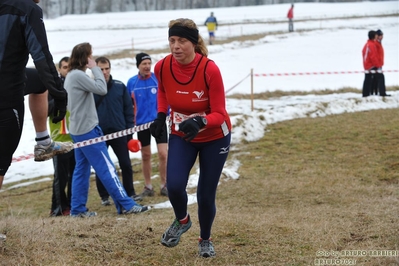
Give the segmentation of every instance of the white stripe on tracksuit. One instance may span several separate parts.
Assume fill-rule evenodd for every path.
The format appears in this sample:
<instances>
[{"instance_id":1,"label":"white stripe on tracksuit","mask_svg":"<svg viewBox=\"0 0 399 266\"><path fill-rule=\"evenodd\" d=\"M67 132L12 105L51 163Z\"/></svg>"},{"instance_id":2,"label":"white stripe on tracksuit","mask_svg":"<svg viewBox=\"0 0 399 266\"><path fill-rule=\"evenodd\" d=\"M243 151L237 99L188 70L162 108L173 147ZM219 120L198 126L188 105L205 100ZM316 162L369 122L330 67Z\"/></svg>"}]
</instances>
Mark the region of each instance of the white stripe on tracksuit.
<instances>
[{"instance_id":1,"label":"white stripe on tracksuit","mask_svg":"<svg viewBox=\"0 0 399 266\"><path fill-rule=\"evenodd\" d=\"M109 194L112 198L119 214L124 210L129 210L136 204L134 200L129 197L121 183L115 169L115 167L110 158L105 142L101 142L99 143L75 149L74 148L76 164L72 180L71 214L74 215L84 212L88 210L86 206L88 196L91 166L93 167L96 173ZM75 143L94 138L99 137L103 135L101 128L97 125L94 129L87 133L82 135L70 135Z\"/></svg>"}]
</instances>

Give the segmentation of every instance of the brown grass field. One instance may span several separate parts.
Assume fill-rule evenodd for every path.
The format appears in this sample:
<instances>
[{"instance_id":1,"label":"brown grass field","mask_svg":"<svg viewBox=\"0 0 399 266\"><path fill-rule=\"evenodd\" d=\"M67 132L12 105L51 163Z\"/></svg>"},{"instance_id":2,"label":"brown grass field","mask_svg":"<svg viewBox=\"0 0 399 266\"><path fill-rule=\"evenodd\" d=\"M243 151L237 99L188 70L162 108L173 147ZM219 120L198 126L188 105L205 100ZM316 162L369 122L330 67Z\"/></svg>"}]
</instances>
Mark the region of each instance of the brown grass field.
<instances>
[{"instance_id":1,"label":"brown grass field","mask_svg":"<svg viewBox=\"0 0 399 266\"><path fill-rule=\"evenodd\" d=\"M218 189L217 200L217 213L212 234L217 254L216 258L206 259L197 257L197 241L199 230L196 204L188 206L194 223L192 228L182 236L180 244L172 249L160 245L160 237L173 220L173 209L155 209L142 214L127 216L117 216L114 206L102 207L92 177L88 207L100 215L87 219L64 217L48 217L51 198L51 182L41 183L0 193L0 233L6 234L7 240L0 243L0 265L292 265L331 265L331 261L321 261L316 259L347 259L340 264L351 262L355 265L399 265L399 137L399 111L395 109L346 114L314 119L310 118L300 119L269 125L264 137L260 141L233 146L228 160L236 159L240 161L239 179L222 181ZM135 180L143 181L139 162L134 161ZM165 197L157 196L145 200L142 204L151 204L165 201ZM377 257L374 251L393 251L397 254L381 253ZM137 191L141 191L142 183L135 186ZM159 180L155 179L154 184L157 189ZM15 184L6 184L4 189ZM152 163L157 163L155 156Z\"/></svg>"}]
</instances>

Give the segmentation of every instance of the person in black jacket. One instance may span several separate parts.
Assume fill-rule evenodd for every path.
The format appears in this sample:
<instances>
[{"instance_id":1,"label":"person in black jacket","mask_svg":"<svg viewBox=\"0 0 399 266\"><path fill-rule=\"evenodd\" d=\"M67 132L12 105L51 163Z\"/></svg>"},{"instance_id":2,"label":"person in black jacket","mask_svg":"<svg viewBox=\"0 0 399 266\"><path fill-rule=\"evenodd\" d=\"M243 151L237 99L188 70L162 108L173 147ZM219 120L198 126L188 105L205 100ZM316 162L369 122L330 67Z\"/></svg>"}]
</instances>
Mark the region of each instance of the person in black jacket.
<instances>
[{"instance_id":1,"label":"person in black jacket","mask_svg":"<svg viewBox=\"0 0 399 266\"><path fill-rule=\"evenodd\" d=\"M103 96L98 95L94 95L97 111L99 121L99 125L103 131L104 135L131 128L134 126L134 116L132 102L126 87L121 81L112 79L111 72L111 64L109 59L105 57L98 57L96 60L97 66L101 68L107 83L107 94ZM131 135L121 137L106 141L107 148L110 145L118 159L119 164L122 174L122 182L128 196L133 198L136 201L140 201L141 197L136 195L133 183L133 172L127 143L132 137ZM96 181L97 189L101 198L102 205L107 206L111 204L109 200L109 194L102 183L96 175Z\"/></svg>"},{"instance_id":2,"label":"person in black jacket","mask_svg":"<svg viewBox=\"0 0 399 266\"><path fill-rule=\"evenodd\" d=\"M66 113L67 95L59 77L50 52L48 46L41 8L36 4L41 0L0 0L0 23L1 27L0 36L0 78L1 82L0 93L0 189L3 182L4 177L11 163L13 154L18 146L22 132L24 116L24 105L25 83L26 78L25 69L30 54L44 86L54 99L54 109L55 115L52 122L56 123L62 120ZM47 94L38 97L34 96L30 99L30 107L36 131L35 161L49 160L54 154L67 152L73 149L72 143L65 145L52 141L47 130Z\"/></svg>"},{"instance_id":3,"label":"person in black jacket","mask_svg":"<svg viewBox=\"0 0 399 266\"><path fill-rule=\"evenodd\" d=\"M71 184L72 176L75 166L74 149L64 154L58 154L53 157L54 174L52 200L50 216L59 216L63 215L65 216L70 214L71 190ZM33 95L37 95L40 97L44 97L47 95L43 91L45 88L39 77L37 69L31 68L26 68L27 79L26 84L27 84L25 92L30 97ZM50 123L50 135L53 140L61 143L66 142L71 142L72 140L68 130L69 122L69 112L58 124ZM59 61L60 77L63 83L66 73L63 69L68 65L68 57L64 57ZM54 99L49 94L48 99L48 116L53 119Z\"/></svg>"},{"instance_id":4,"label":"person in black jacket","mask_svg":"<svg viewBox=\"0 0 399 266\"><path fill-rule=\"evenodd\" d=\"M74 150L64 154L60 154L53 157L54 177L53 184L50 216L66 216L70 214L72 193L71 192L72 178L75 167L75 161ZM52 123L50 125L50 133L53 140L61 142L66 142L73 141L69 133L69 111L67 114L61 122L56 124ZM58 64L59 75L63 83L68 72L68 65L69 57L63 57ZM49 109L53 100L52 100L50 95L49 100ZM49 112L50 119L52 119L52 112Z\"/></svg>"}]
</instances>

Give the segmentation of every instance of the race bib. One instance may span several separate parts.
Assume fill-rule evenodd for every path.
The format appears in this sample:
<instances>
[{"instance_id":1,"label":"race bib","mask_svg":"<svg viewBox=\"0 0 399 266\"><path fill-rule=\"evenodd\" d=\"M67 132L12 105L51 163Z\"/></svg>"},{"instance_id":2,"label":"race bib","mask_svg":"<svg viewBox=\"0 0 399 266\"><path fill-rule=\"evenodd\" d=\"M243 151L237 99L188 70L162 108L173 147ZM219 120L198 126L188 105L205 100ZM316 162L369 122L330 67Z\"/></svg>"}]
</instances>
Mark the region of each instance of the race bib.
<instances>
[{"instance_id":1,"label":"race bib","mask_svg":"<svg viewBox=\"0 0 399 266\"><path fill-rule=\"evenodd\" d=\"M195 116L200 116L205 117L206 115L206 113L204 112L200 113L196 113L188 115L177 112L173 112L172 121L175 127L175 131L179 131L179 124L184 121L190 118L197 117Z\"/></svg>"}]
</instances>

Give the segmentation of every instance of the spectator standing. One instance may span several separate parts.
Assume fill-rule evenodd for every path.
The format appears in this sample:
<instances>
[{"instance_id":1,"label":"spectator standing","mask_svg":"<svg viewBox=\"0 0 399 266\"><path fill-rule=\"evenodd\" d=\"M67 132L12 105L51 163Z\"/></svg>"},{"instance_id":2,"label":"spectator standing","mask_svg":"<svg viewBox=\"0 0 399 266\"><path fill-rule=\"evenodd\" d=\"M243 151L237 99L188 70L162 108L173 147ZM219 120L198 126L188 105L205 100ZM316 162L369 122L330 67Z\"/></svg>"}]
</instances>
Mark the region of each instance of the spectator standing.
<instances>
[{"instance_id":1,"label":"spectator standing","mask_svg":"<svg viewBox=\"0 0 399 266\"><path fill-rule=\"evenodd\" d=\"M136 65L139 70L139 73L128 80L127 87L134 103L135 119L135 124L140 125L148 123L154 120L157 116L157 108L158 82L155 76L151 71L151 57L145 53L140 53L136 55ZM151 134L149 129L138 132L138 140L141 142L142 168L145 184L141 197L154 196L154 191L151 180ZM167 143L167 134L163 134L161 138L156 139L159 163L159 173L161 181L160 194L164 196L168 195L166 184ZM167 133L166 123L163 129Z\"/></svg>"},{"instance_id":2,"label":"spectator standing","mask_svg":"<svg viewBox=\"0 0 399 266\"><path fill-rule=\"evenodd\" d=\"M68 100L68 109L70 112L70 133L74 142L79 142L103 136L102 131L98 124L98 118L95 105L93 93L103 95L107 94L107 85L103 74L92 58L92 46L88 43L82 43L77 45L73 48L68 67L69 71L64 84L69 95ZM123 214L140 213L148 210L147 206L141 206L128 196L125 190L120 182L114 165L110 158L105 142L100 142L92 145L85 146L75 149L76 166L73 175L72 187L71 216L76 217L89 217L96 216L97 212L90 212L86 206L89 188L90 171L92 166L111 197L115 204L118 214ZM94 79L92 79L85 73L87 68L91 69Z\"/></svg>"},{"instance_id":3,"label":"spectator standing","mask_svg":"<svg viewBox=\"0 0 399 266\"><path fill-rule=\"evenodd\" d=\"M287 17L289 21L289 32L293 32L294 30L293 22L294 14L294 4L292 4L287 14Z\"/></svg>"},{"instance_id":4,"label":"spectator standing","mask_svg":"<svg viewBox=\"0 0 399 266\"><path fill-rule=\"evenodd\" d=\"M363 97L366 97L370 95L374 76L375 72L378 68L379 61L377 52L376 43L376 32L372 30L368 32L368 40L366 44L364 46L362 50L363 62L363 64L365 72L365 77L363 85L362 93Z\"/></svg>"},{"instance_id":5,"label":"spectator standing","mask_svg":"<svg viewBox=\"0 0 399 266\"><path fill-rule=\"evenodd\" d=\"M211 238L211 229L216 213L216 192L221 173L229 152L231 136L231 123L225 107L225 97L223 81L220 71L215 62L207 58L208 53L207 49L195 23L190 19L176 19L169 22L168 40L171 53L156 64L154 71L158 81L158 115L150 127L151 133L156 139L167 133L163 130L169 105L171 110L171 133L169 137L167 172L167 180L168 195L174 211L175 219L161 237L161 243L168 247L174 247L179 243L181 235L189 229L192 223L187 210L187 194L186 189L191 169L199 157L199 177L197 189L198 214L200 229L200 236L198 245L199 255L203 257L212 257L216 255Z\"/></svg>"},{"instance_id":6,"label":"spectator standing","mask_svg":"<svg viewBox=\"0 0 399 266\"><path fill-rule=\"evenodd\" d=\"M207 28L209 36L209 45L212 45L215 39L215 32L217 29L218 24L217 21L216 17L215 17L213 12L211 12L209 17L206 20L204 24Z\"/></svg>"},{"instance_id":7,"label":"spectator standing","mask_svg":"<svg viewBox=\"0 0 399 266\"><path fill-rule=\"evenodd\" d=\"M72 178L75 166L75 159L74 152L73 150L67 153L53 156L54 177L53 184L51 209L50 216L62 216L70 215L71 201L71 186ZM69 133L69 118L70 114L68 111L63 120L56 124L50 123L50 133L53 140L61 142L72 142L72 139ZM58 71L63 85L65 80L68 69L68 65L69 57L63 57L59 62L58 67ZM50 114L50 119L54 118L51 111ZM49 106L51 106L51 101L49 99Z\"/></svg>"},{"instance_id":8,"label":"spectator standing","mask_svg":"<svg viewBox=\"0 0 399 266\"><path fill-rule=\"evenodd\" d=\"M377 95L379 91L379 96L392 96L387 94L386 93L385 78L383 73L382 71L382 67L384 64L384 50L382 46L383 33L379 28L376 32L377 37L375 42L378 60L377 71L374 75L373 81L372 83L371 94L375 93L373 94Z\"/></svg>"},{"instance_id":9,"label":"spectator standing","mask_svg":"<svg viewBox=\"0 0 399 266\"><path fill-rule=\"evenodd\" d=\"M125 85L121 81L113 79L111 73L111 63L109 59L105 57L99 57L95 60L97 65L101 70L107 84L107 94L103 95L99 95L95 94L94 97L99 121L99 125L105 135L134 127L133 119L134 120L133 108L131 99ZM127 144L131 136L123 136L121 137L106 141L107 149L110 145L118 159L119 164L122 174L122 180L123 186L126 191L127 195L137 201L142 199L136 195L133 183L133 172ZM102 205L106 206L111 204L109 200L109 194L102 183L99 177L96 174L96 183L98 191L102 201Z\"/></svg>"},{"instance_id":10,"label":"spectator standing","mask_svg":"<svg viewBox=\"0 0 399 266\"><path fill-rule=\"evenodd\" d=\"M56 123L62 120L66 114L67 94L63 88L54 64L52 56L48 48L46 33L43 21L42 9L37 4L41 0L1 0L0 5L0 23L1 27L0 36L0 79L2 83L0 90L0 178L0 189L1 189L4 177L12 161L12 157L19 143L22 133L25 109L24 104L24 95L31 93L25 88L26 72L26 65L30 53L40 78L45 87L39 89L43 91L29 97L29 105L34 123L36 134L36 144L34 150L35 161L47 160L58 154L69 152L73 147L72 143L65 144L52 141L47 131L47 116L48 112L47 91L51 94L54 99L55 109L54 107L55 116L51 122Z\"/></svg>"}]
</instances>

